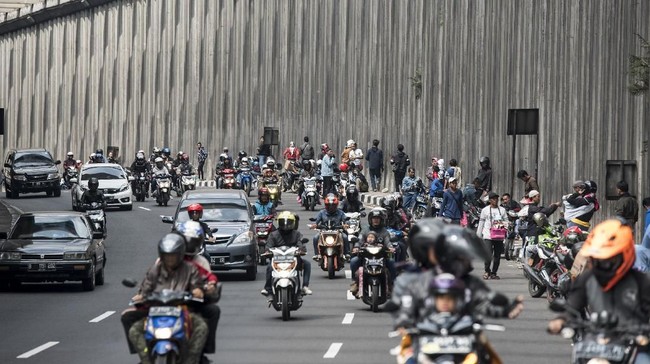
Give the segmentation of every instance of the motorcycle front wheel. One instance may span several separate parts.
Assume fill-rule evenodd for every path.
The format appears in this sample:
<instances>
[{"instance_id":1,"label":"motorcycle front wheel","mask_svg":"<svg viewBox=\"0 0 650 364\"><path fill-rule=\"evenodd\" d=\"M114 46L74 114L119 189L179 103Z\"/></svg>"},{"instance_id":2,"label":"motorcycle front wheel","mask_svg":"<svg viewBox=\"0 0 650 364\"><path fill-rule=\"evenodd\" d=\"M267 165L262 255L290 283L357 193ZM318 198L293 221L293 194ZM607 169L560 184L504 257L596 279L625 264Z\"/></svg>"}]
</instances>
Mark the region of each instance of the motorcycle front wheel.
<instances>
[{"instance_id":1,"label":"motorcycle front wheel","mask_svg":"<svg viewBox=\"0 0 650 364\"><path fill-rule=\"evenodd\" d=\"M373 312L378 312L379 308L379 286L377 285L373 285L371 289L371 296L372 294L371 301L371 308Z\"/></svg>"},{"instance_id":2,"label":"motorcycle front wheel","mask_svg":"<svg viewBox=\"0 0 650 364\"><path fill-rule=\"evenodd\" d=\"M288 321L290 318L289 296L289 288L285 287L281 289L280 294L280 299L282 306L282 317L283 321Z\"/></svg>"},{"instance_id":3,"label":"motorcycle front wheel","mask_svg":"<svg viewBox=\"0 0 650 364\"><path fill-rule=\"evenodd\" d=\"M426 206L421 205L417 205L419 206L416 206L413 212L413 218L416 220L422 219L426 214Z\"/></svg>"},{"instance_id":4,"label":"motorcycle front wheel","mask_svg":"<svg viewBox=\"0 0 650 364\"><path fill-rule=\"evenodd\" d=\"M333 256L329 256L327 257L328 267L328 278L330 279L334 279L336 270L335 271L334 261L335 257Z\"/></svg>"},{"instance_id":5,"label":"motorcycle front wheel","mask_svg":"<svg viewBox=\"0 0 650 364\"><path fill-rule=\"evenodd\" d=\"M174 351L171 351L165 355L161 356L157 356L153 359L154 364L176 364L177 360L176 361L176 356Z\"/></svg>"},{"instance_id":6,"label":"motorcycle front wheel","mask_svg":"<svg viewBox=\"0 0 650 364\"><path fill-rule=\"evenodd\" d=\"M534 298L538 298L542 296L546 290L546 286L539 286L535 281L531 279L530 278L528 282L528 286L529 294Z\"/></svg>"}]
</instances>

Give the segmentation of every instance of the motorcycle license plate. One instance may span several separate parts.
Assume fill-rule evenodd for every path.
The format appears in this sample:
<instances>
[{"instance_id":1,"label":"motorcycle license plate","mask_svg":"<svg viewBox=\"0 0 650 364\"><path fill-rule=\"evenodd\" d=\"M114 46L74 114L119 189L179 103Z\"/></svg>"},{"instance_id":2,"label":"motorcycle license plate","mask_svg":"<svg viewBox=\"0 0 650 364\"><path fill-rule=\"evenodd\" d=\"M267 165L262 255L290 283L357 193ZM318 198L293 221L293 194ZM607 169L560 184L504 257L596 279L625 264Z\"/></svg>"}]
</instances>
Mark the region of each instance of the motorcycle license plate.
<instances>
[{"instance_id":1,"label":"motorcycle license plate","mask_svg":"<svg viewBox=\"0 0 650 364\"><path fill-rule=\"evenodd\" d=\"M473 336L425 336L419 338L420 351L425 354L459 354L470 353L472 350L473 340L474 340Z\"/></svg>"},{"instance_id":2,"label":"motorcycle license plate","mask_svg":"<svg viewBox=\"0 0 650 364\"><path fill-rule=\"evenodd\" d=\"M180 317L182 312L181 308L177 307L165 306L154 306L149 309L149 316L163 316Z\"/></svg>"},{"instance_id":3,"label":"motorcycle license plate","mask_svg":"<svg viewBox=\"0 0 650 364\"><path fill-rule=\"evenodd\" d=\"M574 349L574 358L594 359L592 358L605 359L611 361L622 361L625 355L625 347L620 345L602 345L592 341L583 341L575 344Z\"/></svg>"},{"instance_id":4,"label":"motorcycle license plate","mask_svg":"<svg viewBox=\"0 0 650 364\"><path fill-rule=\"evenodd\" d=\"M210 257L211 261L212 266L213 265L220 264L224 264L228 261L228 257L226 256L212 256Z\"/></svg>"},{"instance_id":5,"label":"motorcycle license plate","mask_svg":"<svg viewBox=\"0 0 650 364\"><path fill-rule=\"evenodd\" d=\"M48 263L33 263L28 265L28 270L31 271L40 271L38 272L45 271L52 271L56 270L56 263L50 262Z\"/></svg>"}]
</instances>

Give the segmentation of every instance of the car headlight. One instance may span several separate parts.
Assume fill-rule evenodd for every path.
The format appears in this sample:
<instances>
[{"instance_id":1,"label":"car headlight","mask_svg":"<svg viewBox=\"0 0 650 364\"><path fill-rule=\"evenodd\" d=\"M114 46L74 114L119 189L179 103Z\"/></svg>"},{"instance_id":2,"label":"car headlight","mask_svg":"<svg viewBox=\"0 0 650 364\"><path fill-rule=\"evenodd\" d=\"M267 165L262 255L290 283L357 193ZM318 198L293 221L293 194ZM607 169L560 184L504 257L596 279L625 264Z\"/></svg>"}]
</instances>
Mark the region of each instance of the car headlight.
<instances>
[{"instance_id":1,"label":"car headlight","mask_svg":"<svg viewBox=\"0 0 650 364\"><path fill-rule=\"evenodd\" d=\"M126 184L121 187L120 188L118 191L118 192L122 192L127 191L127 189L130 187L128 186L130 185Z\"/></svg>"},{"instance_id":2,"label":"car headlight","mask_svg":"<svg viewBox=\"0 0 650 364\"><path fill-rule=\"evenodd\" d=\"M54 172L56 173L52 173L48 174L47 180L48 179L60 179L60 176L58 172Z\"/></svg>"},{"instance_id":3,"label":"car headlight","mask_svg":"<svg viewBox=\"0 0 650 364\"><path fill-rule=\"evenodd\" d=\"M19 181L26 181L26 176L24 175L19 175L17 174L13 176L13 179Z\"/></svg>"},{"instance_id":4,"label":"car headlight","mask_svg":"<svg viewBox=\"0 0 650 364\"><path fill-rule=\"evenodd\" d=\"M65 252L63 256L64 261L65 260L84 260L88 259L88 256L87 252Z\"/></svg>"},{"instance_id":5,"label":"car headlight","mask_svg":"<svg viewBox=\"0 0 650 364\"><path fill-rule=\"evenodd\" d=\"M240 235L236 238L233 240L232 244L235 245L249 245L252 239L252 238L249 231Z\"/></svg>"},{"instance_id":6,"label":"car headlight","mask_svg":"<svg viewBox=\"0 0 650 364\"><path fill-rule=\"evenodd\" d=\"M0 252L0 260L8 261L9 260L20 260L21 258L21 254L18 252Z\"/></svg>"}]
</instances>

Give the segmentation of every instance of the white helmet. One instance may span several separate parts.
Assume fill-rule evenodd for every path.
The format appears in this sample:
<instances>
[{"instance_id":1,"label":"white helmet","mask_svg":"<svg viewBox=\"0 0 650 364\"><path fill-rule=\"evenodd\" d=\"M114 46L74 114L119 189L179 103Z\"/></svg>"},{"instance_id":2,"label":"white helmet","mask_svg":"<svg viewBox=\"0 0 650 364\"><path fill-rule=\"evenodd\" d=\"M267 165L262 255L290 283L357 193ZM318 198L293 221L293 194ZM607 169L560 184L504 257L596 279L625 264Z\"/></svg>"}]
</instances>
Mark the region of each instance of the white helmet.
<instances>
[{"instance_id":1,"label":"white helmet","mask_svg":"<svg viewBox=\"0 0 650 364\"><path fill-rule=\"evenodd\" d=\"M67 153L67 156L71 157L75 156L74 155L71 151Z\"/></svg>"},{"instance_id":2,"label":"white helmet","mask_svg":"<svg viewBox=\"0 0 650 364\"><path fill-rule=\"evenodd\" d=\"M159 157L155 158L154 162L157 163L161 163L163 162L163 158L162 157Z\"/></svg>"},{"instance_id":3,"label":"white helmet","mask_svg":"<svg viewBox=\"0 0 650 364\"><path fill-rule=\"evenodd\" d=\"M346 147L351 147L355 144L357 143L352 139L348 140L346 143Z\"/></svg>"},{"instance_id":4,"label":"white helmet","mask_svg":"<svg viewBox=\"0 0 650 364\"><path fill-rule=\"evenodd\" d=\"M249 163L249 161L248 157L243 157L241 161L241 163Z\"/></svg>"},{"instance_id":5,"label":"white helmet","mask_svg":"<svg viewBox=\"0 0 650 364\"><path fill-rule=\"evenodd\" d=\"M271 162L274 164L275 164L275 161L273 157L268 157L266 162L267 164Z\"/></svg>"},{"instance_id":6,"label":"white helmet","mask_svg":"<svg viewBox=\"0 0 650 364\"><path fill-rule=\"evenodd\" d=\"M144 154L145 153L144 150L140 150L135 154L140 153Z\"/></svg>"}]
</instances>

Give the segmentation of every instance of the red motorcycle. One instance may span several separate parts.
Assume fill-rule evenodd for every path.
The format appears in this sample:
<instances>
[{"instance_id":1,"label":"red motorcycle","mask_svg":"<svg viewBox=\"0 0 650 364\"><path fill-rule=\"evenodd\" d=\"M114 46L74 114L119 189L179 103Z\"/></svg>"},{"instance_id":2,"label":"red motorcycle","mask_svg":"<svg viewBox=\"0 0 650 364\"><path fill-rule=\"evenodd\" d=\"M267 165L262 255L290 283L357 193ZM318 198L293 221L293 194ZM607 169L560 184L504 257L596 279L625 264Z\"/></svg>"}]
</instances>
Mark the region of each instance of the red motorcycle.
<instances>
[{"instance_id":1,"label":"red motorcycle","mask_svg":"<svg viewBox=\"0 0 650 364\"><path fill-rule=\"evenodd\" d=\"M226 168L221 171L221 184L220 188L225 189L232 189L237 188L236 179L235 180L236 170L231 168Z\"/></svg>"},{"instance_id":2,"label":"red motorcycle","mask_svg":"<svg viewBox=\"0 0 650 364\"><path fill-rule=\"evenodd\" d=\"M266 265L267 256L262 256L266 249L266 242L270 233L275 229L273 223L274 215L254 215L255 232L258 243L258 264L262 265Z\"/></svg>"}]
</instances>

